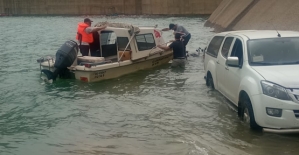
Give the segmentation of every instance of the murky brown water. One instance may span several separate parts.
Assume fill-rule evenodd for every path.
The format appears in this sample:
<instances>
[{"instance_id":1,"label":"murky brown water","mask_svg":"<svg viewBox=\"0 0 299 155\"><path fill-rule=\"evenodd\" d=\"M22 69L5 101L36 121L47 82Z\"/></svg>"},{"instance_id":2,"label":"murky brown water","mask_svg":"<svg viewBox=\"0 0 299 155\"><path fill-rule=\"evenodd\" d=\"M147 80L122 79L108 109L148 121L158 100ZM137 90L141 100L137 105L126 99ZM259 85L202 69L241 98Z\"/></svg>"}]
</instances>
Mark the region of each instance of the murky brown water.
<instances>
[{"instance_id":1,"label":"murky brown water","mask_svg":"<svg viewBox=\"0 0 299 155\"><path fill-rule=\"evenodd\" d=\"M0 46L0 144L0 155L29 155L33 154L44 155L54 155L75 154L86 155L103 154L108 155L113 154L156 155L160 154L185 155L238 155L253 154L270 155L274 154L285 155L297 155L299 151L299 135L276 135L250 131L239 119L236 113L225 98L216 91L210 91L205 85L202 57L190 56L185 70L173 70L166 65L154 69L142 71L119 78L96 83L89 84L74 80L60 80L52 84L46 84L40 79L39 67L35 60L41 56L54 55L57 49L68 39L73 39L76 32L76 24L85 17L1 17L0 21L1 33ZM202 27L207 17L189 18L178 17L168 18L118 17L91 17L95 21L127 22L140 26L149 26L157 24L159 28L164 28L171 22L182 24L193 34L187 49L194 55L198 47L203 47L213 33L211 28ZM172 32L163 32L166 41L172 39Z\"/></svg>"}]
</instances>

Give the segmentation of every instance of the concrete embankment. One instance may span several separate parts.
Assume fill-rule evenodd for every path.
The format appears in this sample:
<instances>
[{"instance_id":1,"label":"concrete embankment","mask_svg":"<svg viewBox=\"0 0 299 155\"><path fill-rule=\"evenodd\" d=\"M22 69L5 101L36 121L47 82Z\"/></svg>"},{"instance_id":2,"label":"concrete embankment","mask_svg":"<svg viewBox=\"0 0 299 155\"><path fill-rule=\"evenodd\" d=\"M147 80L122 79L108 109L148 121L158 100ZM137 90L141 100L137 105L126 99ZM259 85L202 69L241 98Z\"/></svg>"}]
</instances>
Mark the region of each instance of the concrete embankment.
<instances>
[{"instance_id":1,"label":"concrete embankment","mask_svg":"<svg viewBox=\"0 0 299 155\"><path fill-rule=\"evenodd\" d=\"M218 6L222 0L0 0L0 14L13 15L120 15L118 14L125 15L192 15L211 14Z\"/></svg>"},{"instance_id":2,"label":"concrete embankment","mask_svg":"<svg viewBox=\"0 0 299 155\"><path fill-rule=\"evenodd\" d=\"M299 19L299 0L223 0L217 8L212 14L209 18L205 25L206 26L214 27L217 32L221 31L232 30L262 29L293 30L299 31L299 25L298 27Z\"/></svg>"}]
</instances>

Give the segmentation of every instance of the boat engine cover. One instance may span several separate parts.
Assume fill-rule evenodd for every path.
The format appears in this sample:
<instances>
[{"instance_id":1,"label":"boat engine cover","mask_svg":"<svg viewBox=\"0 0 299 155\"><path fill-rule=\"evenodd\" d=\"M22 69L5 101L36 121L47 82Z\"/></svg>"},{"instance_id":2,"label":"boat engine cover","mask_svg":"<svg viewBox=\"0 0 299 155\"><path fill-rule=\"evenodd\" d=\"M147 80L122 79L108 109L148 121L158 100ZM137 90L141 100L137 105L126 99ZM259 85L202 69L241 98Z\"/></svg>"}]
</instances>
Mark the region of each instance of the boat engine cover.
<instances>
[{"instance_id":1,"label":"boat engine cover","mask_svg":"<svg viewBox=\"0 0 299 155\"><path fill-rule=\"evenodd\" d=\"M76 60L78 52L78 46L76 42L71 40L67 41L60 47L56 53L56 57L54 67L58 69L63 69L68 67L72 65L75 60Z\"/></svg>"}]
</instances>

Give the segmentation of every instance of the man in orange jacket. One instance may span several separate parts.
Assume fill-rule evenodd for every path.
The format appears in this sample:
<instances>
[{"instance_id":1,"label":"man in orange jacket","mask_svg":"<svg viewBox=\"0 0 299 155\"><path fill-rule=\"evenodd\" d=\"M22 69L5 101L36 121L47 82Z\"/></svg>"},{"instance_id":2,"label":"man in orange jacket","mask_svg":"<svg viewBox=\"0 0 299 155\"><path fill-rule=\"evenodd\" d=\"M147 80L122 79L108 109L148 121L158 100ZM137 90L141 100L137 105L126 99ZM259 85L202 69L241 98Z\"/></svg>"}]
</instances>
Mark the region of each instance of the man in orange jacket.
<instances>
[{"instance_id":1,"label":"man in orange jacket","mask_svg":"<svg viewBox=\"0 0 299 155\"><path fill-rule=\"evenodd\" d=\"M77 33L76 39L79 41L80 49L82 56L87 56L89 55L89 51L90 49L89 44L93 42L94 41L92 32L96 32L102 30L103 30L108 26L95 27L91 27L91 23L94 22L88 18L85 18L84 21L85 22L81 22L78 24Z\"/></svg>"}]
</instances>

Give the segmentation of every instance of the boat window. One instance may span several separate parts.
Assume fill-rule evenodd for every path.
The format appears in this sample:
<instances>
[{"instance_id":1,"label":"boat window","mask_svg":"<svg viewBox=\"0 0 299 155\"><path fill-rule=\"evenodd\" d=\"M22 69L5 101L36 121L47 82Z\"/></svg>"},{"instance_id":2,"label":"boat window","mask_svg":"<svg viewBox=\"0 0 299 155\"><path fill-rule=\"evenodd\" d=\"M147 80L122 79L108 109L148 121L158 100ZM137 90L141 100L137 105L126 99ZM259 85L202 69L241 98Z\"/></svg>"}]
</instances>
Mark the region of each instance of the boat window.
<instances>
[{"instance_id":1,"label":"boat window","mask_svg":"<svg viewBox=\"0 0 299 155\"><path fill-rule=\"evenodd\" d=\"M101 45L104 45L115 44L116 40L116 34L113 32L102 32L101 35Z\"/></svg>"},{"instance_id":2,"label":"boat window","mask_svg":"<svg viewBox=\"0 0 299 155\"><path fill-rule=\"evenodd\" d=\"M129 41L128 37L117 37L118 50L120 51L124 51L126 47L129 42ZM130 45L129 45L126 50L131 50L131 49Z\"/></svg>"},{"instance_id":3,"label":"boat window","mask_svg":"<svg viewBox=\"0 0 299 155\"><path fill-rule=\"evenodd\" d=\"M211 41L209 45L207 50L207 54L208 54L214 57L217 57L221 44L224 38L223 36L215 36Z\"/></svg>"},{"instance_id":4,"label":"boat window","mask_svg":"<svg viewBox=\"0 0 299 155\"><path fill-rule=\"evenodd\" d=\"M148 50L149 50L156 46L155 41L153 35L154 34L143 34L141 35L136 35L136 40L138 48L139 51Z\"/></svg>"},{"instance_id":5,"label":"boat window","mask_svg":"<svg viewBox=\"0 0 299 155\"><path fill-rule=\"evenodd\" d=\"M101 56L104 57L113 56L117 55L118 49L117 50L116 38L117 38L116 34L112 31L102 31L100 36L101 52Z\"/></svg>"}]
</instances>

